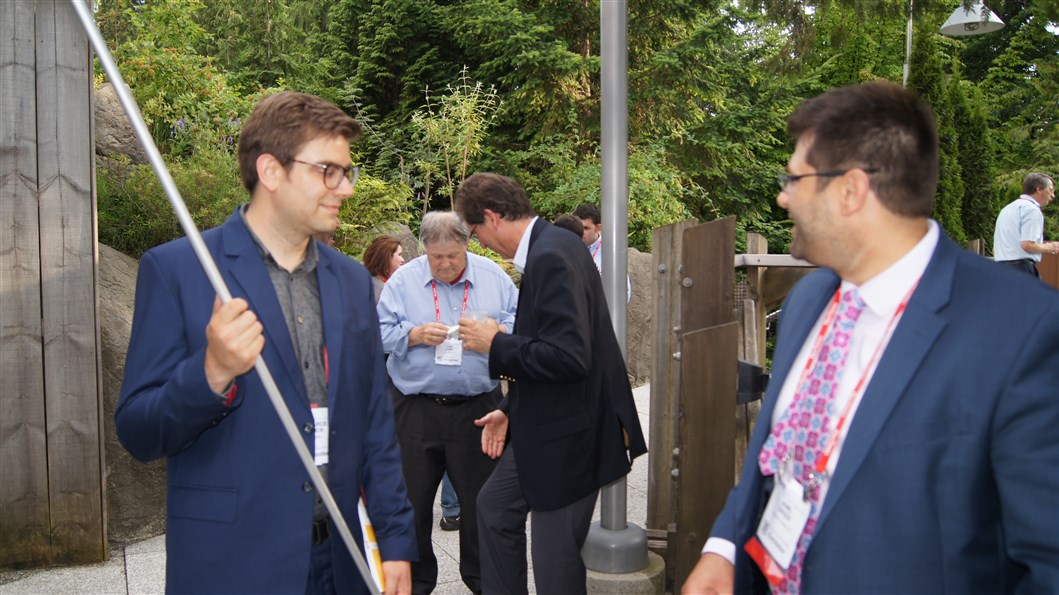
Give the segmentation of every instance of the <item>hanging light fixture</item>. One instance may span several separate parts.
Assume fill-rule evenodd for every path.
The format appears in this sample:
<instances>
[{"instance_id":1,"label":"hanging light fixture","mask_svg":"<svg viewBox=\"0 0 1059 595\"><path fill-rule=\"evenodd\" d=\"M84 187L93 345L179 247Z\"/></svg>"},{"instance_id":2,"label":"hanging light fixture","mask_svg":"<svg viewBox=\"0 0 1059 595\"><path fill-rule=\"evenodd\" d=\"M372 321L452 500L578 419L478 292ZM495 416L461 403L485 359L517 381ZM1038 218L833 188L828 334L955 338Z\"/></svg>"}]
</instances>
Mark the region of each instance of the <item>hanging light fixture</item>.
<instances>
[{"instance_id":1,"label":"hanging light fixture","mask_svg":"<svg viewBox=\"0 0 1059 595\"><path fill-rule=\"evenodd\" d=\"M958 6L940 29L941 34L953 36L963 36L976 35L993 32L999 30L1005 26L1002 20L993 12L984 6L983 1L979 0L968 7Z\"/></svg>"}]
</instances>

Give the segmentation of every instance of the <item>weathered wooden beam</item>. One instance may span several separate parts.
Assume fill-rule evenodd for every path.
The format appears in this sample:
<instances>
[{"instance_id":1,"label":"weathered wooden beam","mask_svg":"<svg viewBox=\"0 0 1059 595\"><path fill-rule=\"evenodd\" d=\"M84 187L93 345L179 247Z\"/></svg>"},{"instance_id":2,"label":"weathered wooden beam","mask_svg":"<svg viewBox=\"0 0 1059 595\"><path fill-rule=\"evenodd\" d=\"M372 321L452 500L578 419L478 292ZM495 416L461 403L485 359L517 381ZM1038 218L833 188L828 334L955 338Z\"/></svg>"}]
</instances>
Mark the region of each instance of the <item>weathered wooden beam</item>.
<instances>
[{"instance_id":1,"label":"weathered wooden beam","mask_svg":"<svg viewBox=\"0 0 1059 595\"><path fill-rule=\"evenodd\" d=\"M734 268L753 267L814 267L816 266L804 260L798 259L788 254L736 254L734 257Z\"/></svg>"},{"instance_id":2,"label":"weathered wooden beam","mask_svg":"<svg viewBox=\"0 0 1059 595\"><path fill-rule=\"evenodd\" d=\"M735 480L732 471L735 452L735 426L733 422L737 384L736 352L739 339L739 323L733 322L685 334L682 339L682 353L689 363L682 371L681 396L679 473L677 493L678 509L676 538L670 542L667 572L673 577L674 592L680 588L696 562L714 521L721 511Z\"/></svg>"},{"instance_id":3,"label":"weathered wooden beam","mask_svg":"<svg viewBox=\"0 0 1059 595\"><path fill-rule=\"evenodd\" d=\"M107 556L102 439L101 363L99 349L94 178L94 145L92 133L92 53L75 11L68 0L37 1L36 32L37 138L41 243L42 309L45 404L47 414L48 468L53 564L68 564L101 561Z\"/></svg>"},{"instance_id":4,"label":"weathered wooden beam","mask_svg":"<svg viewBox=\"0 0 1059 595\"><path fill-rule=\"evenodd\" d=\"M793 287L800 279L814 269L808 268L777 268L771 267L764 270L763 279L760 291L760 306L766 311L777 306L782 302Z\"/></svg>"},{"instance_id":5,"label":"weathered wooden beam","mask_svg":"<svg viewBox=\"0 0 1059 595\"><path fill-rule=\"evenodd\" d=\"M677 444L678 392L680 373L680 359L676 354L680 352L681 272L680 258L683 251L684 232L699 222L691 220L653 229L652 252L655 289L654 313L652 319L653 354L652 361L649 430L650 446L648 456L648 504L646 522L648 530L664 530L675 522L676 507L671 470L677 465L673 453Z\"/></svg>"},{"instance_id":6,"label":"weathered wooden beam","mask_svg":"<svg viewBox=\"0 0 1059 595\"><path fill-rule=\"evenodd\" d=\"M0 13L0 119L0 346L0 479L0 567L24 567L47 563L50 552L50 526L48 500L48 467L46 441L41 304L40 243L37 194L37 166L34 2L6 2Z\"/></svg>"}]
</instances>

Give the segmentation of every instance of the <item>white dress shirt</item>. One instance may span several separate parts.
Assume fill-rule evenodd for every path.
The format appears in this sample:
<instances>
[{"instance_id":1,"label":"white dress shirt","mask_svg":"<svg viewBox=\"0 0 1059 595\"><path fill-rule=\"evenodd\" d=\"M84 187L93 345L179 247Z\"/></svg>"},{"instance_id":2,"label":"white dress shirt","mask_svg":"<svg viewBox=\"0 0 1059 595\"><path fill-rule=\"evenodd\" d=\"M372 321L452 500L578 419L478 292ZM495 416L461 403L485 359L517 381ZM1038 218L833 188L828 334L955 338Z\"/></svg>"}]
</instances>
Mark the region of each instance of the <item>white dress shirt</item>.
<instances>
[{"instance_id":1,"label":"white dress shirt","mask_svg":"<svg viewBox=\"0 0 1059 595\"><path fill-rule=\"evenodd\" d=\"M840 432L835 449L828 461L827 476L832 477L840 457L843 444L863 395L892 335L893 328L888 328L900 304L918 282L930 261L939 240L938 224L930 219L927 233L912 249L892 265L857 288L854 284L843 280L840 287L842 294L856 287L866 305L853 329L843 374L835 393L835 415L828 420L828 432L836 425L850 398L856 399L850 407L849 416ZM785 378L770 420L770 428L774 426L793 401L795 391L826 313L826 307L807 337ZM723 538L710 537L701 552L720 554L734 564L737 545ZM820 488L820 506L823 507L830 481L822 481ZM858 395L851 394L862 376L866 376L864 388ZM758 453L747 453L756 465ZM879 359L872 361L877 348L880 352Z\"/></svg>"}]
</instances>

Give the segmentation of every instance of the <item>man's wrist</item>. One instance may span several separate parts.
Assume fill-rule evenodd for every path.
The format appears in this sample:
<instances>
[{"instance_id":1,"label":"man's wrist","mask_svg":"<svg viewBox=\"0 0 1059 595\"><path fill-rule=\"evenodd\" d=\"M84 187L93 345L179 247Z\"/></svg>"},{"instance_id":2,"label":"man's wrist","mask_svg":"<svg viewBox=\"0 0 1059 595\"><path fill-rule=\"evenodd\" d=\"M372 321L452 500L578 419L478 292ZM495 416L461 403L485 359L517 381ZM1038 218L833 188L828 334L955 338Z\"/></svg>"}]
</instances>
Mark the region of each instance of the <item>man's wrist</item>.
<instances>
[{"instance_id":1,"label":"man's wrist","mask_svg":"<svg viewBox=\"0 0 1059 595\"><path fill-rule=\"evenodd\" d=\"M707 541L702 549L701 554L713 553L724 558L734 565L735 564L736 550L735 544L729 540L717 537L710 537Z\"/></svg>"}]
</instances>

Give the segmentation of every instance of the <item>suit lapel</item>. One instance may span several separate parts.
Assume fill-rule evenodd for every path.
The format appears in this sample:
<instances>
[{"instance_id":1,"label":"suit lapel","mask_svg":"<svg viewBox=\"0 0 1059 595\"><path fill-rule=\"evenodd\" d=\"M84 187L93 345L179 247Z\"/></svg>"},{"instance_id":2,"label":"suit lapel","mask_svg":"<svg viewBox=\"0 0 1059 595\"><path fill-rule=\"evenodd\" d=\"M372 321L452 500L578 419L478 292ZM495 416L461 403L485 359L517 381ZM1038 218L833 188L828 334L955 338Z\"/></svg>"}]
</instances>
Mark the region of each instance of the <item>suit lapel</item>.
<instances>
[{"instance_id":1,"label":"suit lapel","mask_svg":"<svg viewBox=\"0 0 1059 595\"><path fill-rule=\"evenodd\" d=\"M346 328L345 319L346 315L356 315L357 313L348 312L349 306L343 305L341 298L342 294L337 276L329 254L319 248L319 261L317 267L317 275L320 293L322 319L329 376L327 380L328 406L333 409L337 404L338 384L335 380L337 372L330 372L342 359L344 333L342 329Z\"/></svg>"},{"instance_id":2,"label":"suit lapel","mask_svg":"<svg viewBox=\"0 0 1059 595\"><path fill-rule=\"evenodd\" d=\"M879 436L893 409L901 398L912 398L905 393L911 380L918 371L924 359L947 325L947 320L938 313L950 300L956 262L960 249L942 233L938 246L884 352L853 418L836 467L817 525L817 533L826 522L829 515L841 498Z\"/></svg>"},{"instance_id":3,"label":"suit lapel","mask_svg":"<svg viewBox=\"0 0 1059 595\"><path fill-rule=\"evenodd\" d=\"M278 385L292 387L308 407L308 400L301 377L291 337L273 286L258 249L239 215L235 214L224 227L224 248L226 271L237 284L231 290L233 295L243 295L263 326L266 340L263 356ZM269 357L271 351L275 356Z\"/></svg>"}]
</instances>

